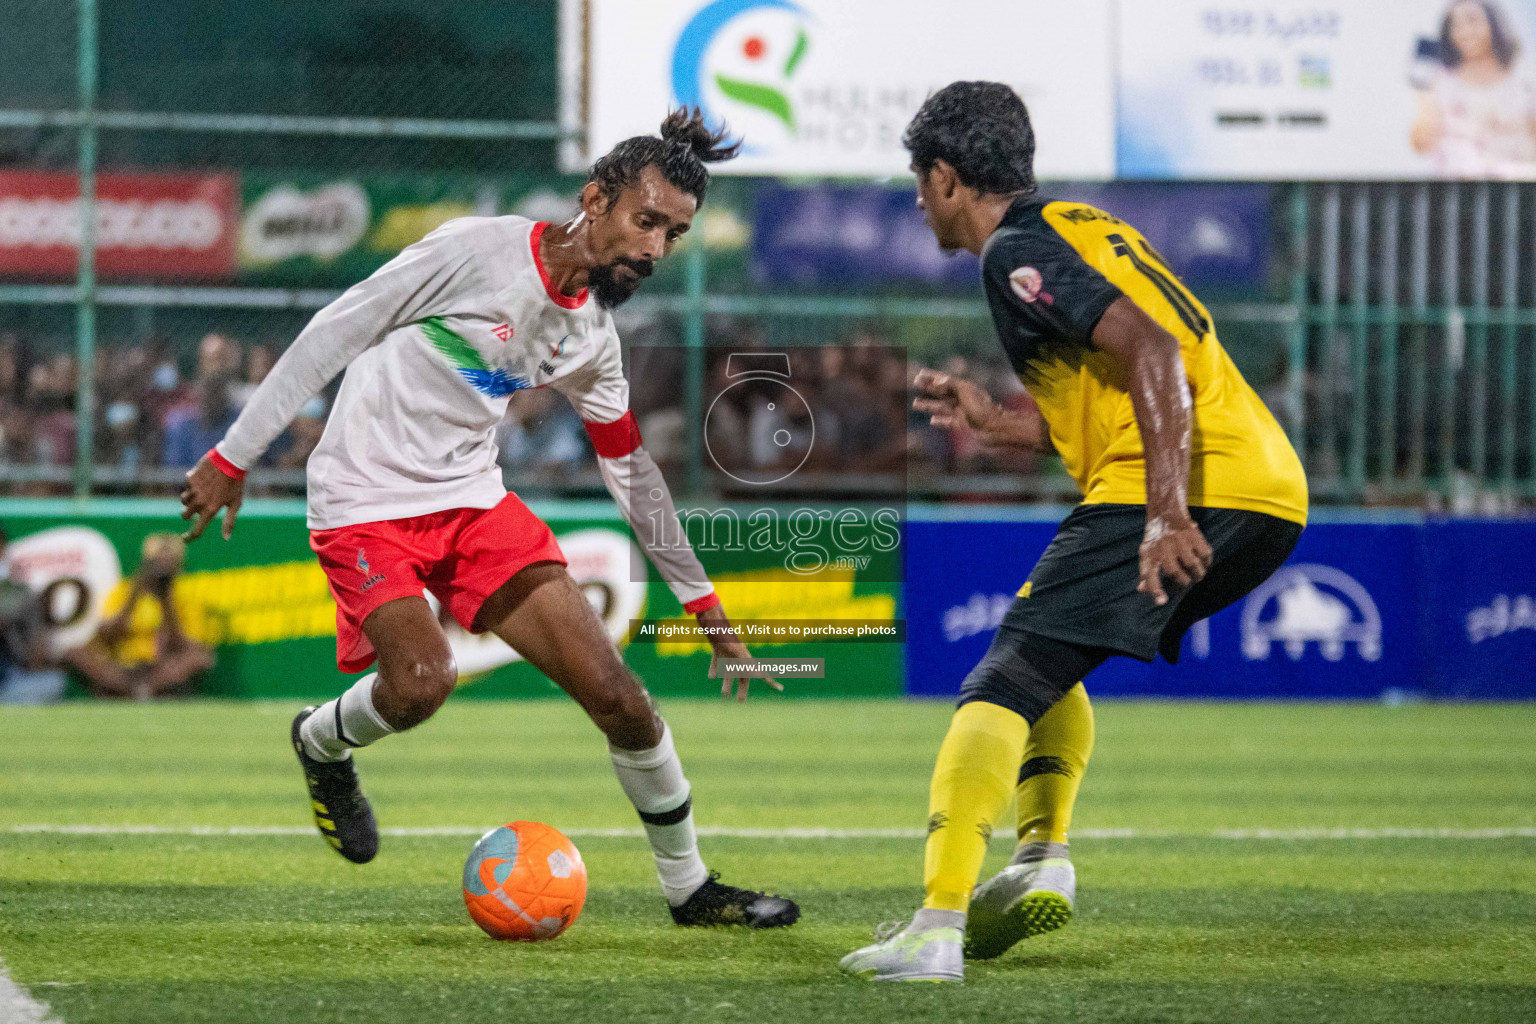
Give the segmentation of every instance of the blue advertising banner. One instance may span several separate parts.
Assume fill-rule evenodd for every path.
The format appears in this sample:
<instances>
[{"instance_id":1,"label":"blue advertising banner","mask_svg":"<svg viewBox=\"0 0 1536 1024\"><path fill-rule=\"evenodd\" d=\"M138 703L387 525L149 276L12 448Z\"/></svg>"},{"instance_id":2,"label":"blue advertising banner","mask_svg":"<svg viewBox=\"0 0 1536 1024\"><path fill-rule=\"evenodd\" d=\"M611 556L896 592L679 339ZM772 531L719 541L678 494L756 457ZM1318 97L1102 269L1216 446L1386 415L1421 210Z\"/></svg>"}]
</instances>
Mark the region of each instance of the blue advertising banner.
<instances>
[{"instance_id":1,"label":"blue advertising banner","mask_svg":"<svg viewBox=\"0 0 1536 1024\"><path fill-rule=\"evenodd\" d=\"M1039 556L1055 532L1055 523L1042 521L1002 522L908 520L907 529L906 617L907 621L907 693L920 696L944 696L958 693L961 681L986 651L995 630Z\"/></svg>"},{"instance_id":2,"label":"blue advertising banner","mask_svg":"<svg viewBox=\"0 0 1536 1024\"><path fill-rule=\"evenodd\" d=\"M1261 288L1266 281L1271 187L1260 183L1219 184L1145 183L1116 182L1103 184L1077 183L1047 190L1051 196L1088 203L1133 223L1188 284L1197 288Z\"/></svg>"},{"instance_id":3,"label":"blue advertising banner","mask_svg":"<svg viewBox=\"0 0 1536 1024\"><path fill-rule=\"evenodd\" d=\"M1495 699L1527 698L1536 695L1536 524L1504 521L1444 521L1430 524L1423 547L1427 578L1434 584L1422 611L1427 678L1435 680L1435 696Z\"/></svg>"},{"instance_id":4,"label":"blue advertising banner","mask_svg":"<svg viewBox=\"0 0 1536 1024\"><path fill-rule=\"evenodd\" d=\"M894 281L919 281L950 284L975 284L980 281L977 259L969 253L948 256L939 248L916 205L915 187L832 184L791 185L764 179L758 187L754 219L752 265L754 277L762 283L802 286L867 284Z\"/></svg>"},{"instance_id":5,"label":"blue advertising banner","mask_svg":"<svg viewBox=\"0 0 1536 1024\"><path fill-rule=\"evenodd\" d=\"M761 283L806 287L865 285L906 281L975 286L979 273L976 259L968 253L945 254L937 246L916 205L913 187L824 183L795 185L764 179L757 193L753 232L752 275ZM1192 287L1259 287L1265 281L1270 188L1262 184L1212 184L1110 183L1044 186L1045 196L1091 203L1134 224Z\"/></svg>"},{"instance_id":6,"label":"blue advertising banner","mask_svg":"<svg viewBox=\"0 0 1536 1024\"><path fill-rule=\"evenodd\" d=\"M1525 699L1536 694L1536 523L1443 521L1320 522L1309 527L1288 564L1244 600L1196 626L1186 636L1178 666L1115 658L1091 675L1089 687L1095 695L1221 698L1444 698ZM921 521L908 523L908 693L926 696L950 696L983 653L1014 594L1055 532L1052 522Z\"/></svg>"},{"instance_id":7,"label":"blue advertising banner","mask_svg":"<svg viewBox=\"0 0 1536 1024\"><path fill-rule=\"evenodd\" d=\"M1389 691L1416 691L1417 623L1416 526L1405 524L1321 524L1309 526L1288 563L1244 600L1192 628L1186 636L1178 666L1114 659L1092 675L1094 693L1231 698L1376 698Z\"/></svg>"}]
</instances>

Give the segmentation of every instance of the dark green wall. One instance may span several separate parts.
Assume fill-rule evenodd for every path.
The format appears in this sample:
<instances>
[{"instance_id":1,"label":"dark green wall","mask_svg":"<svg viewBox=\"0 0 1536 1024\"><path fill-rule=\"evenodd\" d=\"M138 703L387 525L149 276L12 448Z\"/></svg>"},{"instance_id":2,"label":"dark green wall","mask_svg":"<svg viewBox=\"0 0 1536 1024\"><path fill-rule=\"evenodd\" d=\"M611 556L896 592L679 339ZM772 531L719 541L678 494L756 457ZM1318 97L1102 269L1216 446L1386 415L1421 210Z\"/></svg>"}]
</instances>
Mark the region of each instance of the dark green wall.
<instances>
[{"instance_id":1,"label":"dark green wall","mask_svg":"<svg viewBox=\"0 0 1536 1024\"><path fill-rule=\"evenodd\" d=\"M478 0L332 0L300 3L247 0L102 0L100 10L101 104L110 109L318 115L553 120L557 109L556 0L521 2ZM109 132L101 140L103 166L200 166L433 169L546 169L554 164L549 143L504 143ZM7 5L5 30L0 37L0 106L71 106L76 93L75 4L69 0L17 0ZM0 130L0 165L71 166L75 158L73 141L66 132Z\"/></svg>"}]
</instances>

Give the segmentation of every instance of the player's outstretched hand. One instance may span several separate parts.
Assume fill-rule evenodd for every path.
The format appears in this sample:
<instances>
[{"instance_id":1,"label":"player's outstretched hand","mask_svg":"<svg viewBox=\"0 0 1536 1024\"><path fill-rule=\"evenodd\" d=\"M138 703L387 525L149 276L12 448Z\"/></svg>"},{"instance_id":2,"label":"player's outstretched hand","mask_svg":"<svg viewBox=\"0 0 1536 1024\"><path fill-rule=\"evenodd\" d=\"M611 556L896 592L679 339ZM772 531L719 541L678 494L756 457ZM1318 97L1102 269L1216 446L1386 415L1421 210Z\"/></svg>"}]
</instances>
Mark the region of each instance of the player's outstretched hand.
<instances>
[{"instance_id":1,"label":"player's outstretched hand","mask_svg":"<svg viewBox=\"0 0 1536 1024\"><path fill-rule=\"evenodd\" d=\"M697 620L701 626L712 627L709 637L713 650L711 669L723 658L734 660L750 660L752 655L732 626L722 608L717 605L698 613ZM722 697L729 697L734 686L738 702L744 702L748 696L751 677L726 677L722 682ZM759 676L771 687L782 692L783 685L772 677Z\"/></svg>"},{"instance_id":2,"label":"player's outstretched hand","mask_svg":"<svg viewBox=\"0 0 1536 1024\"><path fill-rule=\"evenodd\" d=\"M959 428L971 430L982 444L1005 447L1020 447L1042 451L1048 448L1044 423L1037 411L1030 415L1004 409L982 388L969 380L930 369L924 368L914 377L913 386L918 393L912 404L915 410L929 415L931 425L944 428Z\"/></svg>"},{"instance_id":3,"label":"player's outstretched hand","mask_svg":"<svg viewBox=\"0 0 1536 1024\"><path fill-rule=\"evenodd\" d=\"M1140 579L1137 590L1152 596L1158 606L1165 605L1169 599L1164 588L1164 579L1181 588L1190 586L1204 578L1213 558L1212 550L1196 523L1187 517L1170 526L1167 517L1149 516L1143 542L1140 546Z\"/></svg>"},{"instance_id":4,"label":"player's outstretched hand","mask_svg":"<svg viewBox=\"0 0 1536 1024\"><path fill-rule=\"evenodd\" d=\"M226 540L231 537L238 512L243 500L243 480L229 477L205 456L186 475L186 487L180 496L184 508L182 519L192 521L192 526L182 536L183 541L190 542L198 539L221 509L227 509L224 516L222 535Z\"/></svg>"},{"instance_id":5,"label":"player's outstretched hand","mask_svg":"<svg viewBox=\"0 0 1536 1024\"><path fill-rule=\"evenodd\" d=\"M932 426L948 428L962 427L981 432L988 430L1003 410L979 386L968 380L924 367L917 374L912 385L919 394L913 404L915 410L929 415Z\"/></svg>"}]
</instances>

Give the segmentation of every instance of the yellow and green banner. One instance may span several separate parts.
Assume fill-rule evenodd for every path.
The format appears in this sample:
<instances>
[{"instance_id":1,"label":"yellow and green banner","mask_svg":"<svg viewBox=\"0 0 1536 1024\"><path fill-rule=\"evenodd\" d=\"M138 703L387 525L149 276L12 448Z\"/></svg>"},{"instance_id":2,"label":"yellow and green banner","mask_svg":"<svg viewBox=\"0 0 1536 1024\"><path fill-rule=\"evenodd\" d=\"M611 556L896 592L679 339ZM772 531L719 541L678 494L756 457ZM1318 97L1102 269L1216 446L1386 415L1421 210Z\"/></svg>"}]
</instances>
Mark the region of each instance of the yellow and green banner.
<instances>
[{"instance_id":1,"label":"yellow and green banner","mask_svg":"<svg viewBox=\"0 0 1536 1024\"><path fill-rule=\"evenodd\" d=\"M207 695L247 698L325 698L345 685L335 661L335 609L324 575L310 550L301 502L248 501L230 541L217 535L217 524L187 550L186 572L176 581L173 600L189 635L217 649L217 665L199 689ZM55 652L91 640L111 596L129 586L147 535L184 528L177 503L163 501L0 501L0 522L10 540L7 553L12 575L40 592L52 624ZM706 641L629 643L637 621L682 618L681 607L662 583L634 579L634 566L643 563L626 526L607 503L552 502L533 505L555 531L575 576L633 667L659 696L713 696L720 684L708 678L709 656ZM737 621L888 621L900 619L900 587L885 574L851 569L799 579L768 555L738 552L704 557L729 615ZM793 696L893 696L903 691L903 645L899 642L799 641L765 636L752 649L766 657L825 658L825 678L796 680L786 686ZM558 694L556 687L493 636L471 636L449 620L445 625L459 664L464 697L532 697Z\"/></svg>"}]
</instances>

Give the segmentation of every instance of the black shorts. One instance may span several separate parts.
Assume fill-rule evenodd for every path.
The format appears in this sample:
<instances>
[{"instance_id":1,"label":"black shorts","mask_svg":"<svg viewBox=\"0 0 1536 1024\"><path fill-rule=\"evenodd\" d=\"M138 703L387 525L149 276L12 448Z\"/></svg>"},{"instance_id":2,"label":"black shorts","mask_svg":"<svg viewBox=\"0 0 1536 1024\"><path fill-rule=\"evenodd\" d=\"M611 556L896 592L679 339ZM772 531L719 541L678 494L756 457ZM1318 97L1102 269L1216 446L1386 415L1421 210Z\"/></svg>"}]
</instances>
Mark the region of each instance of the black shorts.
<instances>
[{"instance_id":1,"label":"black shorts","mask_svg":"<svg viewBox=\"0 0 1536 1024\"><path fill-rule=\"evenodd\" d=\"M1194 624L1245 597L1286 562L1302 532L1303 526L1265 513L1219 508L1190 508L1190 513L1213 550L1212 565L1203 580L1182 589L1164 579L1168 602L1160 607L1150 595L1138 592L1140 552L1146 521L1145 505L1087 504L1075 507L1041 557L1005 618L1002 626L1081 646L1097 648L1151 662L1160 652L1169 663L1177 663L1183 634Z\"/></svg>"},{"instance_id":2,"label":"black shorts","mask_svg":"<svg viewBox=\"0 0 1536 1024\"><path fill-rule=\"evenodd\" d=\"M1171 663L1178 660L1182 638L1190 626L1245 597L1284 563L1300 538L1302 526L1261 512L1191 507L1190 513L1214 551L1212 563L1204 579L1186 588L1163 581L1169 601L1160 607L1150 595L1138 592L1141 544L1146 522L1146 506L1117 504L1079 505L1063 523L1003 619L986 655L961 684L960 704L983 700L1015 711L1033 726L1069 689L1113 655L1126 655L1150 662L1160 653Z\"/></svg>"}]
</instances>

